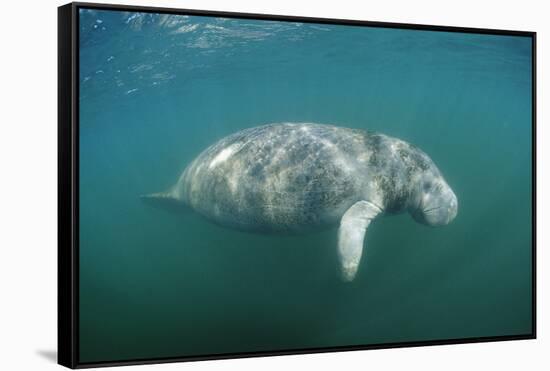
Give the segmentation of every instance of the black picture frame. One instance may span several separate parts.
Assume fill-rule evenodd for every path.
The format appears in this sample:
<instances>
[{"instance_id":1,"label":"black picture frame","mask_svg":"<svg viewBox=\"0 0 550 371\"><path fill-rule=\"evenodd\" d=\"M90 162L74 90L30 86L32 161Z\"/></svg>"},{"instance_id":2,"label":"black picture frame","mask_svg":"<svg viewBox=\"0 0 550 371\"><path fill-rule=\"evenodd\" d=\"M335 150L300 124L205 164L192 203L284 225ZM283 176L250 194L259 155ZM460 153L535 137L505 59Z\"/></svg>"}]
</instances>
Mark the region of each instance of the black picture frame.
<instances>
[{"instance_id":1,"label":"black picture frame","mask_svg":"<svg viewBox=\"0 0 550 371\"><path fill-rule=\"evenodd\" d=\"M328 352L390 348L532 339L536 339L536 32L439 26L321 18L181 9L87 3L71 3L58 8L58 363L69 368L84 368L106 366L131 365L204 360ZM79 135L79 50L78 45L79 35L78 12L80 8L103 10L111 10L186 15L193 15L262 20L361 26L498 35L511 35L529 37L532 42L532 210L532 332L523 335L449 339L429 341L417 341L359 346L340 346L324 348L294 349L209 355L203 354L195 356L82 363L79 359L79 330L78 326L79 304L79 157L78 139Z\"/></svg>"}]
</instances>

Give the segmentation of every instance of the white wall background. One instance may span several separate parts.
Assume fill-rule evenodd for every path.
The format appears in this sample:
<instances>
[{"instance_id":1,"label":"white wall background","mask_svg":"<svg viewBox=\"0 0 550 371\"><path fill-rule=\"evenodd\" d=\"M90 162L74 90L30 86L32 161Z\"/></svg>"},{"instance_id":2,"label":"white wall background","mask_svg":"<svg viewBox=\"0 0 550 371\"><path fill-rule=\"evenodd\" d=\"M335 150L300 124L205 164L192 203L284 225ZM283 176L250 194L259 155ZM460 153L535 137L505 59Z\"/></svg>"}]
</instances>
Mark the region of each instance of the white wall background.
<instances>
[{"instance_id":1,"label":"white wall background","mask_svg":"<svg viewBox=\"0 0 550 371\"><path fill-rule=\"evenodd\" d=\"M58 0L3 1L0 25L0 89L1 94L0 123L0 369L12 371L61 369L55 364L56 338L56 160L57 153L56 122L56 7L64 3ZM419 0L338 1L286 0L255 1L249 0L141 0L127 1L121 0L117 3L246 12L457 26L527 30L538 31L538 268L538 340L336 353L173 364L135 367L160 370L225 370L338 369L354 370L373 369L463 370L496 369L506 370L529 369L542 369L550 348L548 283L550 270L546 248L550 240L546 211L550 207L548 163L550 159L550 130L546 124L548 76L550 28L544 1L468 0L455 1Z\"/></svg>"}]
</instances>

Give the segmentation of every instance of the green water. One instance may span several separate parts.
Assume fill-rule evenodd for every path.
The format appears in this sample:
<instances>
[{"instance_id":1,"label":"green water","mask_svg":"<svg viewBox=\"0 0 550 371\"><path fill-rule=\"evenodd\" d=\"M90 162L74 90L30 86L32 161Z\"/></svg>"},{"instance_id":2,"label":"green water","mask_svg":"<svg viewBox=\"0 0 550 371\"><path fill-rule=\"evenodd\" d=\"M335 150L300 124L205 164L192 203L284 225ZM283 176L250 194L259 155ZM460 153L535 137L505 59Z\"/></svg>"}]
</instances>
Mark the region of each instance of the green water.
<instances>
[{"instance_id":1,"label":"green water","mask_svg":"<svg viewBox=\"0 0 550 371\"><path fill-rule=\"evenodd\" d=\"M532 328L531 237L531 39L521 37L192 17L82 10L80 16L80 362L88 362L291 349L528 334ZM459 199L458 217L447 227L427 228L406 215L376 219L369 228L359 274L351 284L340 281L334 229L301 236L254 235L219 227L191 212L175 213L150 207L139 200L141 194L165 190L176 181L184 167L203 150L220 138L245 128L281 121L330 123L341 126L374 130L412 142L432 157Z\"/></svg>"}]
</instances>

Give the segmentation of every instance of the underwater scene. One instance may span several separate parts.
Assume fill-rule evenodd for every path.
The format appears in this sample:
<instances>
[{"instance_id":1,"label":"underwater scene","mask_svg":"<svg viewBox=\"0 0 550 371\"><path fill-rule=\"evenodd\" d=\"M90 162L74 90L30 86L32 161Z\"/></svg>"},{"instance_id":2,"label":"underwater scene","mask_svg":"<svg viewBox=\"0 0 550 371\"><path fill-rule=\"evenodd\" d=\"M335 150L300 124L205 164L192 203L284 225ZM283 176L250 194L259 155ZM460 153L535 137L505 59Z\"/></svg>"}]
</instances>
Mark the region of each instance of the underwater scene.
<instances>
[{"instance_id":1,"label":"underwater scene","mask_svg":"<svg viewBox=\"0 0 550 371\"><path fill-rule=\"evenodd\" d=\"M204 16L130 12L79 8L79 361L83 363L282 351L520 335L532 333L532 42L531 37Z\"/></svg>"}]
</instances>

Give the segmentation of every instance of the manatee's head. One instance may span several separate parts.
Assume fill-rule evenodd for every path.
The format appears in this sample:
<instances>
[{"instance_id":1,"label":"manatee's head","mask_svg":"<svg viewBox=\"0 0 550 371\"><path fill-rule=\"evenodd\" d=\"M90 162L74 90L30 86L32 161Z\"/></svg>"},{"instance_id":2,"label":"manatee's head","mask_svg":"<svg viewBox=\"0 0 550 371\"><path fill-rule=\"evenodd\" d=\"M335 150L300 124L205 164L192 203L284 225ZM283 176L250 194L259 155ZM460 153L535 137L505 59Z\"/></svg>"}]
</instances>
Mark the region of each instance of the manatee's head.
<instances>
[{"instance_id":1,"label":"manatee's head","mask_svg":"<svg viewBox=\"0 0 550 371\"><path fill-rule=\"evenodd\" d=\"M411 211L413 218L420 223L431 226L436 226L445 225L449 223L456 217L458 209L458 202L456 196L451 188L437 170L426 172L421 178L418 185L418 191L416 205Z\"/></svg>"}]
</instances>

